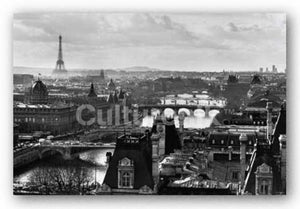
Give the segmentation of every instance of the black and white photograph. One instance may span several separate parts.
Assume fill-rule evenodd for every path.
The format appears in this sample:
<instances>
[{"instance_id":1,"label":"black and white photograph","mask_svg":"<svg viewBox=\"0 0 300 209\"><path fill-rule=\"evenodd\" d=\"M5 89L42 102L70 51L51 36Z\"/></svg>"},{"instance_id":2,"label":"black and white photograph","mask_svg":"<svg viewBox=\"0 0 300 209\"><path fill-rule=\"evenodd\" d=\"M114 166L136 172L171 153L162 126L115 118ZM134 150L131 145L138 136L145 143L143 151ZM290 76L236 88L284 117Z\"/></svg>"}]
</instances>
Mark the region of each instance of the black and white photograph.
<instances>
[{"instance_id":1,"label":"black and white photograph","mask_svg":"<svg viewBox=\"0 0 300 209\"><path fill-rule=\"evenodd\" d=\"M13 67L13 195L233 195L237 196L252 195L286 195L287 157L286 147L287 139L286 123L287 83L286 48L286 14L277 12L212 13L196 12L20 12L14 14L12 31Z\"/></svg>"}]
</instances>

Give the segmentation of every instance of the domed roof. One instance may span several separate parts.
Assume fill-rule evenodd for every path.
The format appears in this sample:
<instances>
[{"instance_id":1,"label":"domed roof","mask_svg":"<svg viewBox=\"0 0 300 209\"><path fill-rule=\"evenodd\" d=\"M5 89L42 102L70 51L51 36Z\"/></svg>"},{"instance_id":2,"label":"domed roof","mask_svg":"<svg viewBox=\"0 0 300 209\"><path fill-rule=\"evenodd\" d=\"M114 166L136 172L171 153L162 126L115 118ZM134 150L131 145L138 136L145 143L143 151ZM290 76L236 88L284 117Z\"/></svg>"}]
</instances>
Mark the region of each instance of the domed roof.
<instances>
[{"instance_id":1,"label":"domed roof","mask_svg":"<svg viewBox=\"0 0 300 209\"><path fill-rule=\"evenodd\" d=\"M107 85L108 89L113 90L115 89L115 85L112 79L111 79L109 83Z\"/></svg>"},{"instance_id":2,"label":"domed roof","mask_svg":"<svg viewBox=\"0 0 300 209\"><path fill-rule=\"evenodd\" d=\"M40 80L38 79L32 86L32 93L34 94L47 95L48 93L46 85Z\"/></svg>"}]
</instances>

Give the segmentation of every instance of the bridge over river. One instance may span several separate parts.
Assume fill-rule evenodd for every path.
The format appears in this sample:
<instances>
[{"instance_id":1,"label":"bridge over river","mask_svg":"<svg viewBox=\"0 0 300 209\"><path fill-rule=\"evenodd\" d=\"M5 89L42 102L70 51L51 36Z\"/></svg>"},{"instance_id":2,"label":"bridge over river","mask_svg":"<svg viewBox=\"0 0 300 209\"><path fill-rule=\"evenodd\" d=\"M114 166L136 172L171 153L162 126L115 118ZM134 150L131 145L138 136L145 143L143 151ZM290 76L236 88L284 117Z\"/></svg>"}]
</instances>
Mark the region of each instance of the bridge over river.
<instances>
[{"instance_id":1,"label":"bridge over river","mask_svg":"<svg viewBox=\"0 0 300 209\"><path fill-rule=\"evenodd\" d=\"M78 144L42 144L36 147L38 151L40 159L41 159L50 152L50 154L59 153L63 156L64 159L72 159L78 156L80 153L85 152L90 150L101 149L115 148L115 143L104 144L102 143L80 143Z\"/></svg>"},{"instance_id":2,"label":"bridge over river","mask_svg":"<svg viewBox=\"0 0 300 209\"><path fill-rule=\"evenodd\" d=\"M159 112L165 114L165 112L167 109L171 109L173 110L175 115L179 115L182 113L184 113L189 116L193 116L195 111L200 110L204 111L205 112L205 116L208 117L210 111L213 110L223 110L225 106L221 105L208 105L188 104L178 104L174 103L176 104L160 104L142 105L138 105L137 107L139 111L147 111L148 115L154 109L161 111Z\"/></svg>"}]
</instances>

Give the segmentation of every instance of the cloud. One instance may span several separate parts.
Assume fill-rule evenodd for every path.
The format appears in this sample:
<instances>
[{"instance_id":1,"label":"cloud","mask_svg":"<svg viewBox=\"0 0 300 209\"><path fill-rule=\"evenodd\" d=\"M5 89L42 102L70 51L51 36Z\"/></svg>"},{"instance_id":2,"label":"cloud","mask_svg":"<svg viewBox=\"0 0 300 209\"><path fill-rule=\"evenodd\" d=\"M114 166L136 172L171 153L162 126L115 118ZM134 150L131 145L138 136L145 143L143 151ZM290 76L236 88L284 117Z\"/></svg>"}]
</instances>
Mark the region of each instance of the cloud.
<instances>
[{"instance_id":1,"label":"cloud","mask_svg":"<svg viewBox=\"0 0 300 209\"><path fill-rule=\"evenodd\" d=\"M35 65L41 61L52 66L57 56L57 49L58 35L63 35L63 47L67 66L75 66L89 64L96 66L101 65L110 66L129 65L144 65L156 63L156 67L177 66L224 66L244 65L248 62L251 66L260 65L264 62L285 63L286 28L285 23L285 16L281 14L203 14L127 13L23 13L14 15L13 32L15 62L19 65Z\"/></svg>"},{"instance_id":2,"label":"cloud","mask_svg":"<svg viewBox=\"0 0 300 209\"><path fill-rule=\"evenodd\" d=\"M199 36L186 28L183 24L178 23L174 21L167 15L152 15L147 13L143 14L139 13L135 14L116 14L108 15L98 14L54 13L55 14L25 15L27 14L17 15L14 22L14 40L19 40L37 42L37 41L46 42L55 42L59 34L63 34L63 39L65 43L90 46L96 45L100 47L142 46L153 46L166 45L173 46L177 45L180 46L184 45L193 47L218 48L222 49L227 48L222 45L217 43L205 36ZM36 31L33 35L32 31Z\"/></svg>"},{"instance_id":3,"label":"cloud","mask_svg":"<svg viewBox=\"0 0 300 209\"><path fill-rule=\"evenodd\" d=\"M241 32L254 31L258 31L263 30L256 24L255 24L247 26L238 26L232 22L228 23L226 28L225 30L227 29L228 31L235 32Z\"/></svg>"}]
</instances>

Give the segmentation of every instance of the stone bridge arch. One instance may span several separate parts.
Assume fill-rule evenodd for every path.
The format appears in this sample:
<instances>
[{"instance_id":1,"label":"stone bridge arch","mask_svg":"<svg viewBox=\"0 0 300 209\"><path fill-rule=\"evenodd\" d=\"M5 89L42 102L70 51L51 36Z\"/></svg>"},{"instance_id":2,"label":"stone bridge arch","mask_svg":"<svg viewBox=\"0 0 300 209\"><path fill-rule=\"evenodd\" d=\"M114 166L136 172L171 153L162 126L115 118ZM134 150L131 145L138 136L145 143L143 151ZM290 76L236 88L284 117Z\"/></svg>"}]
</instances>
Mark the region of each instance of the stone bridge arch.
<instances>
[{"instance_id":1,"label":"stone bridge arch","mask_svg":"<svg viewBox=\"0 0 300 209\"><path fill-rule=\"evenodd\" d=\"M170 116L171 116L173 119L176 114L176 110L175 110L172 108L168 108L170 107L166 108L165 108L162 113L163 113L163 115L167 117Z\"/></svg>"},{"instance_id":2,"label":"stone bridge arch","mask_svg":"<svg viewBox=\"0 0 300 209\"><path fill-rule=\"evenodd\" d=\"M43 158L45 153L48 152L55 152L61 154L61 156L65 159L70 159L72 158L71 154L71 150L70 148L54 147L47 147L40 149L39 154L39 158L41 159Z\"/></svg>"},{"instance_id":3,"label":"stone bridge arch","mask_svg":"<svg viewBox=\"0 0 300 209\"><path fill-rule=\"evenodd\" d=\"M178 115L183 114L184 114L185 117L190 116L194 115L193 114L193 110L186 108L180 108L178 111Z\"/></svg>"}]
</instances>

